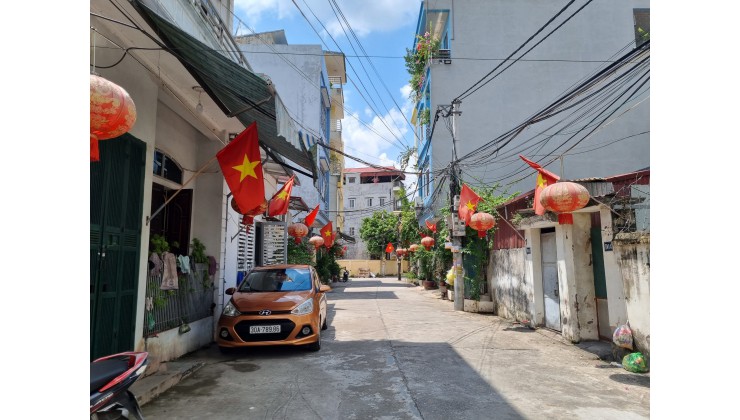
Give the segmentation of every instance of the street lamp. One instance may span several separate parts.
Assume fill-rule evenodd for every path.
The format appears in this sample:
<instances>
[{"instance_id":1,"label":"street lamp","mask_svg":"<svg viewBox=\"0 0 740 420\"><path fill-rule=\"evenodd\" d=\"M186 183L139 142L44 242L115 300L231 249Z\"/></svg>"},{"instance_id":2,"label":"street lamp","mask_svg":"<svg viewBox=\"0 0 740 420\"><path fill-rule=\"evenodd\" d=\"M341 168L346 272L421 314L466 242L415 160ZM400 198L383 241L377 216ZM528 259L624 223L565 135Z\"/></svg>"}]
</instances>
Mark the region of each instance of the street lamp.
<instances>
[{"instance_id":1,"label":"street lamp","mask_svg":"<svg viewBox=\"0 0 740 420\"><path fill-rule=\"evenodd\" d=\"M401 234L401 218L402 212L398 210L391 212L398 217L397 228L397 246L396 250L397 264L397 276L398 276L397 280L401 282L401 259L399 255L397 250L402 247L400 238Z\"/></svg>"}]
</instances>

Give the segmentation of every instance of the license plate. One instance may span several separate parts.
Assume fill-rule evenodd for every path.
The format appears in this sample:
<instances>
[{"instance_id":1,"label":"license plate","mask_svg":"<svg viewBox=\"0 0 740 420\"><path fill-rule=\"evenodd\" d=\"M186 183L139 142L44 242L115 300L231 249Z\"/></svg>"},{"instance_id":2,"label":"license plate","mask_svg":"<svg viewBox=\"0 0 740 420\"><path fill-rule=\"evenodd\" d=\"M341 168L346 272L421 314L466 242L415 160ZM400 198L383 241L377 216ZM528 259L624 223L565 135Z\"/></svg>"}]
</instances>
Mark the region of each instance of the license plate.
<instances>
[{"instance_id":1,"label":"license plate","mask_svg":"<svg viewBox=\"0 0 740 420\"><path fill-rule=\"evenodd\" d=\"M259 326L250 326L250 331L249 329L250 334L262 334L281 333L281 325L261 325Z\"/></svg>"}]
</instances>

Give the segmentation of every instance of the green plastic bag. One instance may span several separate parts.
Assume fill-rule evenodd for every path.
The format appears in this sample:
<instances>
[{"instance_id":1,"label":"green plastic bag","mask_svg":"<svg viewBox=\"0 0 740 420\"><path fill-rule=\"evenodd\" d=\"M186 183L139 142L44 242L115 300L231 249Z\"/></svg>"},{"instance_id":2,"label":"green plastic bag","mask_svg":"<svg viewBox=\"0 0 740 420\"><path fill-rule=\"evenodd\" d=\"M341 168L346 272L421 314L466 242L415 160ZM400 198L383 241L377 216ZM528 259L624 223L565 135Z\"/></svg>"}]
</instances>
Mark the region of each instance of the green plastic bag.
<instances>
[{"instance_id":1,"label":"green plastic bag","mask_svg":"<svg viewBox=\"0 0 740 420\"><path fill-rule=\"evenodd\" d=\"M631 353L625 356L622 361L622 366L627 370L631 372L638 373L644 373L649 371L646 364L645 358L641 352L637 352L635 353Z\"/></svg>"}]
</instances>

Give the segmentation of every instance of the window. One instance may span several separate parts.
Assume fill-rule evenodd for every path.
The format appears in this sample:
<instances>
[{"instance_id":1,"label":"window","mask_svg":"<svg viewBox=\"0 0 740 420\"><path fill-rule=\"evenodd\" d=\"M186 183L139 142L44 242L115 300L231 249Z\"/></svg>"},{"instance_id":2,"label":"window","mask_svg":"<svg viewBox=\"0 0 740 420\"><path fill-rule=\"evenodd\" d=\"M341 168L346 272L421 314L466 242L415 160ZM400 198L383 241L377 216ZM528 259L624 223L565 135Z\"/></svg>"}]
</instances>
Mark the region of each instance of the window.
<instances>
[{"instance_id":1,"label":"window","mask_svg":"<svg viewBox=\"0 0 740 420\"><path fill-rule=\"evenodd\" d=\"M159 150L155 149L153 163L153 174L177 183L182 185L182 170L174 159Z\"/></svg>"},{"instance_id":2,"label":"window","mask_svg":"<svg viewBox=\"0 0 740 420\"><path fill-rule=\"evenodd\" d=\"M384 197L380 197L379 200L379 204L380 206L384 206L385 204L385 199Z\"/></svg>"},{"instance_id":3,"label":"window","mask_svg":"<svg viewBox=\"0 0 740 420\"><path fill-rule=\"evenodd\" d=\"M355 206L355 200L354 198L350 198L349 201L349 208L354 208Z\"/></svg>"},{"instance_id":4,"label":"window","mask_svg":"<svg viewBox=\"0 0 740 420\"><path fill-rule=\"evenodd\" d=\"M348 177L347 180L348 183L355 183L355 177Z\"/></svg>"},{"instance_id":5,"label":"window","mask_svg":"<svg viewBox=\"0 0 740 420\"><path fill-rule=\"evenodd\" d=\"M354 236L355 234L355 228L350 226L349 231L350 236Z\"/></svg>"},{"instance_id":6,"label":"window","mask_svg":"<svg viewBox=\"0 0 740 420\"><path fill-rule=\"evenodd\" d=\"M634 22L634 26L636 46L639 46L645 42L649 40L650 24L650 9L638 9L633 9Z\"/></svg>"},{"instance_id":7,"label":"window","mask_svg":"<svg viewBox=\"0 0 740 420\"><path fill-rule=\"evenodd\" d=\"M368 207L372 206L372 199L373 198L369 197L367 199L367 205Z\"/></svg>"},{"instance_id":8,"label":"window","mask_svg":"<svg viewBox=\"0 0 740 420\"><path fill-rule=\"evenodd\" d=\"M427 170L425 175L426 179L425 185L426 193L427 197L430 193L430 174L428 170Z\"/></svg>"}]
</instances>

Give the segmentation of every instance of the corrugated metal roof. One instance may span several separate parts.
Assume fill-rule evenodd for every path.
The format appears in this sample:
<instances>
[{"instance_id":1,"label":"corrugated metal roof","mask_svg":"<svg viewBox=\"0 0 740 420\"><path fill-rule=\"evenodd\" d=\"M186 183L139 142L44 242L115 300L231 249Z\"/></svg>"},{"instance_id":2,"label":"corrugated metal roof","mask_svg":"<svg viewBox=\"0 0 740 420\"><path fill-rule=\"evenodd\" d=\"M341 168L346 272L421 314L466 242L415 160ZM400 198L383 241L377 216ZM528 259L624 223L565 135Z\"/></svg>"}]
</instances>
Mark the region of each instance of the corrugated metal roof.
<instances>
[{"instance_id":1,"label":"corrugated metal roof","mask_svg":"<svg viewBox=\"0 0 740 420\"><path fill-rule=\"evenodd\" d=\"M253 123L257 123L260 143L303 168L314 171L311 156L300 142L295 129L285 129L290 126L290 118L270 82L255 74L189 35L139 2L137 3L150 19L157 33L170 48L175 56L200 84L226 115L233 115L247 127Z\"/></svg>"}]
</instances>

